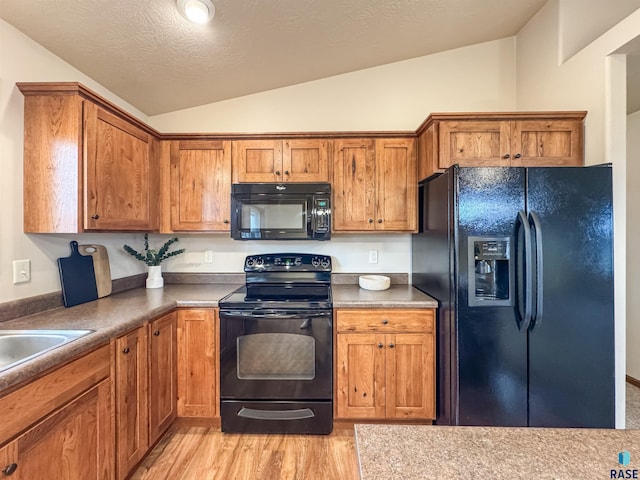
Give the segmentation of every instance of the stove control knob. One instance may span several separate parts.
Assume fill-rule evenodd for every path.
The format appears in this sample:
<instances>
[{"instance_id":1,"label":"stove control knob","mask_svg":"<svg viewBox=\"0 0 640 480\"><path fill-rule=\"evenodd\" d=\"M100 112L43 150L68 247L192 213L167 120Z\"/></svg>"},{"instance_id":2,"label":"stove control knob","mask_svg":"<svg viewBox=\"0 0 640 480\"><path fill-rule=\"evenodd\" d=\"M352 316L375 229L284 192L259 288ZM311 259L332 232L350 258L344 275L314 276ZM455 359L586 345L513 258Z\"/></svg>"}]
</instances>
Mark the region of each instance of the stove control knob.
<instances>
[{"instance_id":1,"label":"stove control knob","mask_svg":"<svg viewBox=\"0 0 640 480\"><path fill-rule=\"evenodd\" d=\"M262 257L258 257L256 261L257 266L263 266L264 262L264 261Z\"/></svg>"},{"instance_id":2,"label":"stove control knob","mask_svg":"<svg viewBox=\"0 0 640 480\"><path fill-rule=\"evenodd\" d=\"M246 261L246 265L249 267L252 267L255 263L255 259L252 257L248 257Z\"/></svg>"},{"instance_id":3,"label":"stove control knob","mask_svg":"<svg viewBox=\"0 0 640 480\"><path fill-rule=\"evenodd\" d=\"M324 268L328 268L330 265L330 259L327 257L323 257L321 261L321 266Z\"/></svg>"},{"instance_id":4,"label":"stove control knob","mask_svg":"<svg viewBox=\"0 0 640 480\"><path fill-rule=\"evenodd\" d=\"M311 261L313 267L317 267L316 268L320 266L320 262L319 258L315 257L313 257Z\"/></svg>"}]
</instances>

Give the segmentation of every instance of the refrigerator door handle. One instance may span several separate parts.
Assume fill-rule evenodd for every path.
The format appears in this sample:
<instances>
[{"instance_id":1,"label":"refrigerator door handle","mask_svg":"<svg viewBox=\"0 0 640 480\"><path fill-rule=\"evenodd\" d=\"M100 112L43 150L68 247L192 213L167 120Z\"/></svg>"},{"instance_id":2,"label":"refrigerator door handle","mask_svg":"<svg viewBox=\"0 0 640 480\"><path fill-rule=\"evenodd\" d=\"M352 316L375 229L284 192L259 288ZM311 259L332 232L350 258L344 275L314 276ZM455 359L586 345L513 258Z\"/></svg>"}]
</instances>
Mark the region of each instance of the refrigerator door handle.
<instances>
[{"instance_id":1,"label":"refrigerator door handle","mask_svg":"<svg viewBox=\"0 0 640 480\"><path fill-rule=\"evenodd\" d=\"M516 272L523 271L524 282L518 281L518 288L515 312L519 330L526 332L531 324L531 320L533 304L532 292L533 286L533 273L531 267L533 263L531 242L532 240L531 229L525 212L520 210L516 219L515 226L515 233L516 243L519 236L519 229L523 228L524 250L524 260L521 265L517 265L520 256L516 254ZM521 305L524 296L524 312L522 312ZM516 278L520 281L520 275Z\"/></svg>"},{"instance_id":2,"label":"refrigerator door handle","mask_svg":"<svg viewBox=\"0 0 640 480\"><path fill-rule=\"evenodd\" d=\"M543 254L542 231L539 215L535 211L531 211L529 214L530 223L533 228L532 233L532 238L535 238L535 263L536 291L535 308L529 329L531 331L542 322L543 314Z\"/></svg>"}]
</instances>

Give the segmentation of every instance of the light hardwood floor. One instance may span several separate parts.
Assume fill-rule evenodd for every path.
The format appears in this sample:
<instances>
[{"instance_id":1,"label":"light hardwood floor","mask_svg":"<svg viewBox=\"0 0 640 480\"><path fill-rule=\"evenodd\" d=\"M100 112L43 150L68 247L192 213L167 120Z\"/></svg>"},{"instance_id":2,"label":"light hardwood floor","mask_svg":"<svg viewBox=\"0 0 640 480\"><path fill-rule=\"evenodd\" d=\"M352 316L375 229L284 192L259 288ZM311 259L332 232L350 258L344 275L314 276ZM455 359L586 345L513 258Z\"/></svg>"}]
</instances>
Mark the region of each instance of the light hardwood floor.
<instances>
[{"instance_id":1,"label":"light hardwood floor","mask_svg":"<svg viewBox=\"0 0 640 480\"><path fill-rule=\"evenodd\" d=\"M359 474L353 429L337 429L330 435L252 435L222 434L218 428L194 427L179 427L173 426L132 476L132 480L314 480L359 480Z\"/></svg>"}]
</instances>

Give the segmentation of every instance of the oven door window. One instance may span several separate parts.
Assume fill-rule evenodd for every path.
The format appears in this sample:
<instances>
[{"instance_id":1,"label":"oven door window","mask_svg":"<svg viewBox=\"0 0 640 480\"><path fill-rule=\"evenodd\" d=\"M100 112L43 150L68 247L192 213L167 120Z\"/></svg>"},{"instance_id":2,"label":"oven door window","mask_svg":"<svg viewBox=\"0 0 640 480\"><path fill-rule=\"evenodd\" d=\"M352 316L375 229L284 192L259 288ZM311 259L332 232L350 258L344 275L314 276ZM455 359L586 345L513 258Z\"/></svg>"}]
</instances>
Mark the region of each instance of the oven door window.
<instances>
[{"instance_id":1,"label":"oven door window","mask_svg":"<svg viewBox=\"0 0 640 480\"><path fill-rule=\"evenodd\" d=\"M315 376L315 341L313 337L287 333L263 333L242 336L237 338L237 377L241 380L313 380Z\"/></svg>"}]
</instances>

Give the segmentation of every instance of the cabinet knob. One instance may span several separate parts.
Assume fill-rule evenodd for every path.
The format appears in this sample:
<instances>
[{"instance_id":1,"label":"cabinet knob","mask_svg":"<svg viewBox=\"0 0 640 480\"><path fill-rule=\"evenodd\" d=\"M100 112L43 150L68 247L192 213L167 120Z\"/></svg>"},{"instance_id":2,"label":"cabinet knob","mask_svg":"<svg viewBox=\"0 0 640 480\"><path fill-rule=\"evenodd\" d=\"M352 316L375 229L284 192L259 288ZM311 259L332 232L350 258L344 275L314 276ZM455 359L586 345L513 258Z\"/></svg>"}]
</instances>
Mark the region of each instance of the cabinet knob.
<instances>
[{"instance_id":1,"label":"cabinet knob","mask_svg":"<svg viewBox=\"0 0 640 480\"><path fill-rule=\"evenodd\" d=\"M373 223L374 220L371 218L369 218L368 221L368 223Z\"/></svg>"},{"instance_id":2,"label":"cabinet knob","mask_svg":"<svg viewBox=\"0 0 640 480\"><path fill-rule=\"evenodd\" d=\"M385 346L381 343L378 343L377 347L380 349L381 349Z\"/></svg>"},{"instance_id":3,"label":"cabinet knob","mask_svg":"<svg viewBox=\"0 0 640 480\"><path fill-rule=\"evenodd\" d=\"M90 217L93 218L91 219L98 220L100 216L98 215L100 214L95 214Z\"/></svg>"},{"instance_id":4,"label":"cabinet knob","mask_svg":"<svg viewBox=\"0 0 640 480\"><path fill-rule=\"evenodd\" d=\"M388 319L383 319L382 322L383 325L387 325L389 323Z\"/></svg>"},{"instance_id":5,"label":"cabinet knob","mask_svg":"<svg viewBox=\"0 0 640 480\"><path fill-rule=\"evenodd\" d=\"M16 471L18 467L17 463L13 463L8 465L2 470L2 474L5 476L9 476L11 475Z\"/></svg>"},{"instance_id":6,"label":"cabinet knob","mask_svg":"<svg viewBox=\"0 0 640 480\"><path fill-rule=\"evenodd\" d=\"M510 158L510 154L506 153L508 154L504 154L503 157L504 159L508 159Z\"/></svg>"},{"instance_id":7,"label":"cabinet knob","mask_svg":"<svg viewBox=\"0 0 640 480\"><path fill-rule=\"evenodd\" d=\"M378 223L380 224L384 221L382 219L378 219L377 222Z\"/></svg>"},{"instance_id":8,"label":"cabinet knob","mask_svg":"<svg viewBox=\"0 0 640 480\"><path fill-rule=\"evenodd\" d=\"M390 347L388 348L393 348L396 346L392 343L391 342L388 346Z\"/></svg>"},{"instance_id":9,"label":"cabinet knob","mask_svg":"<svg viewBox=\"0 0 640 480\"><path fill-rule=\"evenodd\" d=\"M160 331L158 330L154 331L153 334L154 336L158 336L160 335Z\"/></svg>"},{"instance_id":10,"label":"cabinet knob","mask_svg":"<svg viewBox=\"0 0 640 480\"><path fill-rule=\"evenodd\" d=\"M130 352L130 348L128 347L127 347L123 349L122 352L124 354L128 354Z\"/></svg>"},{"instance_id":11,"label":"cabinet knob","mask_svg":"<svg viewBox=\"0 0 640 480\"><path fill-rule=\"evenodd\" d=\"M514 158L518 159L521 158L521 154L519 153L515 155Z\"/></svg>"},{"instance_id":12,"label":"cabinet knob","mask_svg":"<svg viewBox=\"0 0 640 480\"><path fill-rule=\"evenodd\" d=\"M277 171L276 169L275 174L279 176L280 175L280 171L278 169Z\"/></svg>"},{"instance_id":13,"label":"cabinet knob","mask_svg":"<svg viewBox=\"0 0 640 480\"><path fill-rule=\"evenodd\" d=\"M285 172L285 175L290 175L290 172L287 170L285 170L284 174Z\"/></svg>"},{"instance_id":14,"label":"cabinet knob","mask_svg":"<svg viewBox=\"0 0 640 480\"><path fill-rule=\"evenodd\" d=\"M224 224L228 224L231 222L227 219L226 219L224 220L223 221Z\"/></svg>"}]
</instances>

